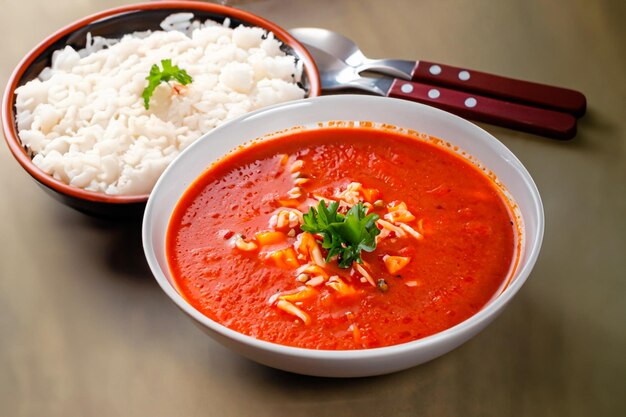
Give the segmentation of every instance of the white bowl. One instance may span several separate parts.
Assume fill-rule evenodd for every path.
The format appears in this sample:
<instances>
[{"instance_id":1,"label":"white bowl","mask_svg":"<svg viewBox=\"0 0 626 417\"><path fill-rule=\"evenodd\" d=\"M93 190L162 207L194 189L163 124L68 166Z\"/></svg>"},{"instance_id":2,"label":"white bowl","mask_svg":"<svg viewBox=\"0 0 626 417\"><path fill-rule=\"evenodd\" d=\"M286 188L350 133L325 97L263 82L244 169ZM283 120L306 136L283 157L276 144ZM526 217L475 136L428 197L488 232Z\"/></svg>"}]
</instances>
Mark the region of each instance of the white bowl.
<instances>
[{"instance_id":1,"label":"white bowl","mask_svg":"<svg viewBox=\"0 0 626 417\"><path fill-rule=\"evenodd\" d=\"M359 95L337 95L303 100L267 108L246 115L214 130L191 145L169 166L157 183L148 200L143 223L143 244L148 263L159 285L172 300L209 335L226 346L248 358L271 367L302 374L333 377L351 377L377 375L402 370L423 363L446 353L460 345L481 331L501 312L527 279L536 261L543 237L544 223L543 209L538 191L530 175L517 158L500 142L488 133L470 122L440 110L408 101ZM172 282L165 253L165 239L167 226L174 207L185 190L210 164L237 146L256 138L296 126L314 126L321 122L338 120L381 122L435 136L461 148L492 171L514 199L521 217L522 246L518 265L508 286L477 313L454 327L428 337L399 345L370 349L342 351L304 349L280 345L256 339L229 329L205 316L189 304L177 291Z\"/></svg>"}]
</instances>

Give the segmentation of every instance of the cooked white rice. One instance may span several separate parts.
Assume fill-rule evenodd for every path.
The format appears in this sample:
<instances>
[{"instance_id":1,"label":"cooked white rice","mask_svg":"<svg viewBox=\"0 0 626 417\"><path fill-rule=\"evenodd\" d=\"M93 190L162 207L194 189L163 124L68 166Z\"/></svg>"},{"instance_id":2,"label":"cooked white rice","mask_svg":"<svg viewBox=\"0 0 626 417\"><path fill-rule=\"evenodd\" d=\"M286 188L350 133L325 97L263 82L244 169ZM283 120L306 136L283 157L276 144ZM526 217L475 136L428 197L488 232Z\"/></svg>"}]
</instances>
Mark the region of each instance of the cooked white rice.
<instances>
[{"instance_id":1,"label":"cooked white rice","mask_svg":"<svg viewBox=\"0 0 626 417\"><path fill-rule=\"evenodd\" d=\"M51 67L45 69L39 77L16 89L17 126L21 141L33 155L33 162L41 169L64 183L91 191L129 195L148 194L167 165L187 146L199 137L224 122L261 107L304 97L305 91L297 85L302 72L301 62L280 50L281 43L262 28L240 26L231 30L228 19L222 25L209 20L203 23L192 21L193 15L189 13L171 15L161 23L162 31L133 33L117 40L88 36L86 49L77 51L69 46L53 54ZM156 90L146 111L141 94L147 84L146 78L153 64L159 64L164 59L170 59L194 79L180 96L174 93L171 86L163 83Z\"/></svg>"}]
</instances>

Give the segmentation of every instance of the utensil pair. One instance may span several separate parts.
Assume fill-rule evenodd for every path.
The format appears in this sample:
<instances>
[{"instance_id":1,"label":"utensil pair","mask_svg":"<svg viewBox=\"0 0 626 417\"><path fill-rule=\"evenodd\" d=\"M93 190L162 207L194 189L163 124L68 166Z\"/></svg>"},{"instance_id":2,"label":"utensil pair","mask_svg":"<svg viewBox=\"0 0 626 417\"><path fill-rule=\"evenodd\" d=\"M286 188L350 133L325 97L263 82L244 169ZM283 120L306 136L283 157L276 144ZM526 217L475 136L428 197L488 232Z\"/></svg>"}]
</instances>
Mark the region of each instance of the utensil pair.
<instances>
[{"instance_id":1,"label":"utensil pair","mask_svg":"<svg viewBox=\"0 0 626 417\"><path fill-rule=\"evenodd\" d=\"M586 100L584 95L574 90L514 79L476 71L429 62L367 58L351 40L329 30L317 28L297 28L290 31L311 53L319 69L323 90L360 89L374 94L410 100L430 105L466 118L558 139L570 139L576 135L576 118L582 116L586 109ZM375 72L393 77L376 77L359 75L365 71Z\"/></svg>"}]
</instances>

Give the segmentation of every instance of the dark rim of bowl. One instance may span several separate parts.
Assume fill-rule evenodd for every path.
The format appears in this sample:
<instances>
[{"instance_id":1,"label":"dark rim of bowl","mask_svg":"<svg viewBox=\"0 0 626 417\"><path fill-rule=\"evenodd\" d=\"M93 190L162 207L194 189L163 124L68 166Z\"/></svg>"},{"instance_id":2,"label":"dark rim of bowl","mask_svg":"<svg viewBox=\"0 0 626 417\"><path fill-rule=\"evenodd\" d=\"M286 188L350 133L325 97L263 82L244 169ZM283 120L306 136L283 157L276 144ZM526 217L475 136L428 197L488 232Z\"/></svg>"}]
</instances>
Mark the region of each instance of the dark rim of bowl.
<instances>
[{"instance_id":1,"label":"dark rim of bowl","mask_svg":"<svg viewBox=\"0 0 626 417\"><path fill-rule=\"evenodd\" d=\"M297 58L303 61L303 67L308 83L307 97L315 97L320 95L321 91L320 79L318 70L313 59L306 49L292 36L288 32L272 22L246 11L222 5L192 1L158 1L160 2L142 3L123 6L103 11L78 20L59 30L46 38L26 55L17 66L10 77L5 90L2 103L2 122L5 139L13 155L24 169L35 179L44 185L58 192L75 198L98 202L121 204L135 203L147 201L148 195L108 195L103 193L90 191L68 185L56 179L39 169L34 163L19 138L15 118L15 90L20 84L24 75L35 60L57 42L88 25L102 20L135 12L172 9L172 13L184 11L197 11L211 13L261 27L271 32L285 45L292 49Z\"/></svg>"}]
</instances>

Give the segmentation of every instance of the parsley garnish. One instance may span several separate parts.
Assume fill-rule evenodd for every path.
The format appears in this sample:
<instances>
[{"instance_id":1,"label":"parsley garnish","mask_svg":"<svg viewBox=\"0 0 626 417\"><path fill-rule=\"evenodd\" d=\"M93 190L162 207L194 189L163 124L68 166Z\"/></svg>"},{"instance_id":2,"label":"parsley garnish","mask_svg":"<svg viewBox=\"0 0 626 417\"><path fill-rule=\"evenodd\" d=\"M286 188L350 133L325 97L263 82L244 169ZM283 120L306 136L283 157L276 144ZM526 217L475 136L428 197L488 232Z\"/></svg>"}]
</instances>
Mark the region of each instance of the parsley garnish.
<instances>
[{"instance_id":1,"label":"parsley garnish","mask_svg":"<svg viewBox=\"0 0 626 417\"><path fill-rule=\"evenodd\" d=\"M157 64L152 65L149 76L145 78L148 82L148 86L143 90L142 95L144 102L145 109L149 109L149 100L157 86L162 82L168 82L173 79L184 85L191 83L193 80L184 69L180 69L177 65L172 65L171 59L161 60L162 69L159 68Z\"/></svg>"},{"instance_id":2,"label":"parsley garnish","mask_svg":"<svg viewBox=\"0 0 626 417\"><path fill-rule=\"evenodd\" d=\"M333 201L327 206L325 201L321 200L317 209L310 207L308 213L304 214L304 221L301 229L307 232L319 234L323 237L322 247L329 252L326 259L328 263L333 256L338 255L339 268L349 268L355 262L362 264L361 251L371 252L377 247L375 238L380 232L375 222L380 218L377 214L366 215L366 210L361 202L351 207L345 215L337 212L339 206L338 202Z\"/></svg>"}]
</instances>

